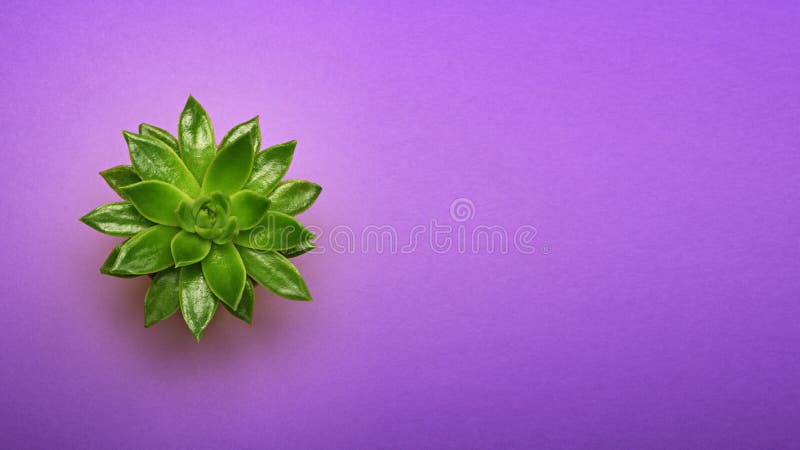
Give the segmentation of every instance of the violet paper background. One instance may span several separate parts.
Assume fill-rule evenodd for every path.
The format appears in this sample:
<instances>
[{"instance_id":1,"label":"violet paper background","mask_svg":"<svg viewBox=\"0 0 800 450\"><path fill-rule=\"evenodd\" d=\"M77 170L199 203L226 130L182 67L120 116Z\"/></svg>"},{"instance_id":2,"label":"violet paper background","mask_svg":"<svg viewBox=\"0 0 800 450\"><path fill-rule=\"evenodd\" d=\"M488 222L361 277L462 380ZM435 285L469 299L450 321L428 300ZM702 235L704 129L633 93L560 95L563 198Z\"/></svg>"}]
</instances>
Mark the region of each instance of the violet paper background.
<instances>
[{"instance_id":1,"label":"violet paper background","mask_svg":"<svg viewBox=\"0 0 800 450\"><path fill-rule=\"evenodd\" d=\"M3 448L265 448L787 448L800 446L800 190L800 5L796 2L495 2L295 2L276 5L260 2L206 3L11 2L0 13L2 239L0 323L0 443ZM252 328L220 311L198 345L178 316L146 330L141 326L146 279L124 280L100 275L96 270L118 239L96 233L76 220L97 205L117 199L96 172L128 161L120 129L134 130L142 120L175 131L179 112L190 92L208 109L220 138L230 126L259 114L266 144L300 140L290 177L316 181L325 187L316 206L300 218L327 231L342 224L359 232L370 225L394 227L403 244L416 225L498 225L512 232L524 224L536 227L535 253L436 252L427 244L409 253L362 251L302 256L296 260L316 300L312 303L286 301L259 289ZM459 197L473 202L473 218L457 223L448 208Z\"/></svg>"}]
</instances>

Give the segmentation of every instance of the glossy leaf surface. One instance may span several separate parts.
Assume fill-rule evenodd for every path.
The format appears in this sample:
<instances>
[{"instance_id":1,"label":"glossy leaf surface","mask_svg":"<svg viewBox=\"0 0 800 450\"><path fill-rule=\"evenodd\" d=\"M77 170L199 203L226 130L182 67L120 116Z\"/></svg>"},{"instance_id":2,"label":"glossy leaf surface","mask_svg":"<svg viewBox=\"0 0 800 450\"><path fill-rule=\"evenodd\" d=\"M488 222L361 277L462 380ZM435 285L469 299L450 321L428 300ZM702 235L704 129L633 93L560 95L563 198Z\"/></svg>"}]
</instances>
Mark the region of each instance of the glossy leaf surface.
<instances>
[{"instance_id":1,"label":"glossy leaf surface","mask_svg":"<svg viewBox=\"0 0 800 450\"><path fill-rule=\"evenodd\" d=\"M175 263L175 267L183 267L200 261L207 256L211 248L211 242L201 238L198 235L184 231L181 231L174 236L171 242L171 250Z\"/></svg>"},{"instance_id":2,"label":"glossy leaf surface","mask_svg":"<svg viewBox=\"0 0 800 450\"><path fill-rule=\"evenodd\" d=\"M202 187L203 192L208 193L216 191L232 194L239 190L247 181L252 170L254 157L253 146L253 132L240 135L227 143L220 150L210 165L205 176Z\"/></svg>"},{"instance_id":3,"label":"glossy leaf surface","mask_svg":"<svg viewBox=\"0 0 800 450\"><path fill-rule=\"evenodd\" d=\"M165 225L174 226L180 226L177 217L177 212L180 205L184 201L188 202L192 199L181 191L169 184L159 181L144 181L125 187L122 190L142 216L154 222Z\"/></svg>"},{"instance_id":4,"label":"glossy leaf surface","mask_svg":"<svg viewBox=\"0 0 800 450\"><path fill-rule=\"evenodd\" d=\"M172 185L192 196L199 194L199 185L179 156L165 144L156 138L123 132L128 145L131 159L134 169L143 180L158 180Z\"/></svg>"},{"instance_id":5,"label":"glossy leaf surface","mask_svg":"<svg viewBox=\"0 0 800 450\"><path fill-rule=\"evenodd\" d=\"M128 165L119 165L101 172L100 174L112 189L123 198L126 199L128 198L121 192L121 188L142 181L141 179L132 166Z\"/></svg>"},{"instance_id":6,"label":"glossy leaf surface","mask_svg":"<svg viewBox=\"0 0 800 450\"><path fill-rule=\"evenodd\" d=\"M80 219L84 223L98 231L107 234L116 236L129 237L134 235L154 225L154 223L148 220L140 214L132 204L127 202L116 202L100 206Z\"/></svg>"},{"instance_id":7,"label":"glossy leaf surface","mask_svg":"<svg viewBox=\"0 0 800 450\"><path fill-rule=\"evenodd\" d=\"M246 190L242 190L231 196L231 215L235 216L238 220L238 225L240 230L246 230L252 228L262 220L270 205L270 201L263 196L254 191Z\"/></svg>"},{"instance_id":8,"label":"glossy leaf surface","mask_svg":"<svg viewBox=\"0 0 800 450\"><path fill-rule=\"evenodd\" d=\"M176 268L159 272L153 279L146 293L144 307L144 326L148 327L173 315L179 309L180 289L180 272Z\"/></svg>"},{"instance_id":9,"label":"glossy leaf surface","mask_svg":"<svg viewBox=\"0 0 800 450\"><path fill-rule=\"evenodd\" d=\"M214 244L206 258L202 260L202 270L208 285L213 293L226 304L235 310L238 306L246 281L246 271L236 247L232 243L222 244Z\"/></svg>"},{"instance_id":10,"label":"glossy leaf surface","mask_svg":"<svg viewBox=\"0 0 800 450\"><path fill-rule=\"evenodd\" d=\"M304 243L302 243L294 247L284 250L278 252L287 258L293 258L304 254L316 248L316 245L311 241L307 241Z\"/></svg>"},{"instance_id":11,"label":"glossy leaf surface","mask_svg":"<svg viewBox=\"0 0 800 450\"><path fill-rule=\"evenodd\" d=\"M139 134L155 138L165 144L177 154L180 153L177 139L172 134L165 130L142 122L139 127Z\"/></svg>"},{"instance_id":12,"label":"glossy leaf surface","mask_svg":"<svg viewBox=\"0 0 800 450\"><path fill-rule=\"evenodd\" d=\"M238 306L235 310L223 303L223 306L234 316L252 325L252 318L255 296L254 289L251 282L247 279L242 296Z\"/></svg>"},{"instance_id":13,"label":"glossy leaf surface","mask_svg":"<svg viewBox=\"0 0 800 450\"><path fill-rule=\"evenodd\" d=\"M195 264L180 269L180 306L184 320L187 325L194 336L199 341L204 331L210 322L214 315L218 306L218 301L214 296L205 281L200 264Z\"/></svg>"},{"instance_id":14,"label":"glossy leaf surface","mask_svg":"<svg viewBox=\"0 0 800 450\"><path fill-rule=\"evenodd\" d=\"M262 251L239 247L240 254L248 274L260 284L276 294L287 299L311 301L311 296L302 277L294 265L283 256L273 251Z\"/></svg>"},{"instance_id":15,"label":"glossy leaf surface","mask_svg":"<svg viewBox=\"0 0 800 450\"><path fill-rule=\"evenodd\" d=\"M123 278L130 278L140 276L115 272L113 270L113 266L117 259L120 251L121 244L112 250L99 270L103 274Z\"/></svg>"},{"instance_id":16,"label":"glossy leaf surface","mask_svg":"<svg viewBox=\"0 0 800 450\"><path fill-rule=\"evenodd\" d=\"M194 176L198 183L203 181L208 166L214 158L216 150L213 128L207 113L203 108L194 98L190 96L180 117L178 137L181 156L189 170Z\"/></svg>"},{"instance_id":17,"label":"glossy leaf surface","mask_svg":"<svg viewBox=\"0 0 800 450\"><path fill-rule=\"evenodd\" d=\"M244 188L255 191L265 196L269 195L289 168L297 142L293 140L288 142L273 146L258 153L255 157L250 178Z\"/></svg>"},{"instance_id":18,"label":"glossy leaf surface","mask_svg":"<svg viewBox=\"0 0 800 450\"><path fill-rule=\"evenodd\" d=\"M171 241L180 229L161 225L155 225L131 238L120 246L118 255L110 270L116 273L132 275L139 275L159 272L174 265L170 245Z\"/></svg>"},{"instance_id":19,"label":"glossy leaf surface","mask_svg":"<svg viewBox=\"0 0 800 450\"><path fill-rule=\"evenodd\" d=\"M223 138L219 147L221 149L226 147L231 142L249 133L252 135L252 150L254 154L259 150L261 143L261 136L258 117L255 117L250 120L235 126Z\"/></svg>"},{"instance_id":20,"label":"glossy leaf surface","mask_svg":"<svg viewBox=\"0 0 800 450\"><path fill-rule=\"evenodd\" d=\"M304 227L298 221L292 217L282 213L271 211L268 210L261 222L249 231L241 232L237 238L236 243L242 246L263 250L283 250L291 248L304 243L314 238L314 235Z\"/></svg>"},{"instance_id":21,"label":"glossy leaf surface","mask_svg":"<svg viewBox=\"0 0 800 450\"><path fill-rule=\"evenodd\" d=\"M289 180L279 183L269 197L271 204L270 209L290 215L294 216L308 209L315 201L321 193L322 188L317 184L302 180Z\"/></svg>"}]
</instances>

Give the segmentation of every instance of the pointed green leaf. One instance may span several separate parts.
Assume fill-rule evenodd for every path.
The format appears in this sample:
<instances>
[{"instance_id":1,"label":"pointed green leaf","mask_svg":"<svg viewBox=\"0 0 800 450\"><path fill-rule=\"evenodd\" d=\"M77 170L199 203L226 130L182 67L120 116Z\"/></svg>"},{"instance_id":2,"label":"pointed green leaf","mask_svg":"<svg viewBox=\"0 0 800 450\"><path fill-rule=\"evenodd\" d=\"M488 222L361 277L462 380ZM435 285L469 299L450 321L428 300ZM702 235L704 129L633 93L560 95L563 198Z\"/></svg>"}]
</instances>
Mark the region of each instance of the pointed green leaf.
<instances>
[{"instance_id":1,"label":"pointed green leaf","mask_svg":"<svg viewBox=\"0 0 800 450\"><path fill-rule=\"evenodd\" d=\"M271 211L268 210L261 222L249 231L241 232L236 239L236 243L246 247L263 250L285 250L296 246L314 238L313 234L300 224L297 220L292 217L282 213Z\"/></svg>"},{"instance_id":2,"label":"pointed green leaf","mask_svg":"<svg viewBox=\"0 0 800 450\"><path fill-rule=\"evenodd\" d=\"M255 296L253 287L251 282L248 280L245 285L245 288L238 306L235 310L230 308L229 306L223 303L223 306L233 315L249 324L252 324L252 316Z\"/></svg>"},{"instance_id":3,"label":"pointed green leaf","mask_svg":"<svg viewBox=\"0 0 800 450\"><path fill-rule=\"evenodd\" d=\"M170 245L172 239L179 229L160 225L156 225L135 235L120 246L119 253L110 270L115 273L134 275L139 275L159 272L174 265Z\"/></svg>"},{"instance_id":4,"label":"pointed green leaf","mask_svg":"<svg viewBox=\"0 0 800 450\"><path fill-rule=\"evenodd\" d=\"M113 266L118 257L120 251L120 247L125 243L123 243L114 248L109 255L99 270L103 274L123 278L132 278L140 275L133 275L115 272L112 269Z\"/></svg>"},{"instance_id":5,"label":"pointed green leaf","mask_svg":"<svg viewBox=\"0 0 800 450\"><path fill-rule=\"evenodd\" d=\"M100 206L84 216L80 220L87 225L103 233L116 236L130 237L154 225L154 223L148 220L140 214L132 204L127 202L116 202Z\"/></svg>"},{"instance_id":6,"label":"pointed green leaf","mask_svg":"<svg viewBox=\"0 0 800 450\"><path fill-rule=\"evenodd\" d=\"M179 148L177 139L172 134L165 130L142 122L139 127L139 134L146 136L153 137L159 140L165 144L177 154L179 154Z\"/></svg>"},{"instance_id":7,"label":"pointed green leaf","mask_svg":"<svg viewBox=\"0 0 800 450\"><path fill-rule=\"evenodd\" d=\"M262 219L270 206L270 202L262 195L250 190L242 190L231 196L231 215L238 219L238 225L240 230L250 229L259 223Z\"/></svg>"},{"instance_id":8,"label":"pointed green leaf","mask_svg":"<svg viewBox=\"0 0 800 450\"><path fill-rule=\"evenodd\" d=\"M288 299L309 301L312 299L304 281L294 265L283 256L273 251L260 251L242 247L238 248L248 274L260 284L276 294Z\"/></svg>"},{"instance_id":9,"label":"pointed green leaf","mask_svg":"<svg viewBox=\"0 0 800 450\"><path fill-rule=\"evenodd\" d=\"M295 140L269 147L256 155L253 165L252 173L245 187L247 189L253 190L265 196L270 194L289 168L297 142Z\"/></svg>"},{"instance_id":10,"label":"pointed green leaf","mask_svg":"<svg viewBox=\"0 0 800 450\"><path fill-rule=\"evenodd\" d=\"M207 193L218 191L232 194L238 191L247 181L251 172L254 158L253 143L254 139L253 132L240 135L219 148L221 149L208 168L202 186L202 190Z\"/></svg>"},{"instance_id":11,"label":"pointed green leaf","mask_svg":"<svg viewBox=\"0 0 800 450\"><path fill-rule=\"evenodd\" d=\"M293 258L302 255L312 250L317 247L313 242L307 241L289 249L278 252L287 258Z\"/></svg>"},{"instance_id":12,"label":"pointed green leaf","mask_svg":"<svg viewBox=\"0 0 800 450\"><path fill-rule=\"evenodd\" d=\"M175 267L183 267L200 261L207 256L211 247L211 242L201 238L198 235L184 231L179 231L171 241L171 250L175 263Z\"/></svg>"},{"instance_id":13,"label":"pointed green leaf","mask_svg":"<svg viewBox=\"0 0 800 450\"><path fill-rule=\"evenodd\" d=\"M180 291L179 278L180 272L176 268L159 272L152 281L146 293L144 307L144 326L148 327L173 315L179 309Z\"/></svg>"},{"instance_id":14,"label":"pointed green leaf","mask_svg":"<svg viewBox=\"0 0 800 450\"><path fill-rule=\"evenodd\" d=\"M214 244L208 255L201 263L204 276L211 291L222 301L235 310L241 298L246 280L246 272L238 251L232 243L225 244Z\"/></svg>"},{"instance_id":15,"label":"pointed green leaf","mask_svg":"<svg viewBox=\"0 0 800 450\"><path fill-rule=\"evenodd\" d=\"M159 181L144 181L133 184L122 189L123 193L128 196L135 207L144 217L154 222L165 225L174 226L178 226L177 211L182 201L190 202L191 198L181 191L169 184Z\"/></svg>"},{"instance_id":16,"label":"pointed green leaf","mask_svg":"<svg viewBox=\"0 0 800 450\"><path fill-rule=\"evenodd\" d=\"M192 196L199 194L199 185L179 156L164 143L155 138L126 132L122 132L128 144L131 160L136 171L143 180L158 180L172 185Z\"/></svg>"},{"instance_id":17,"label":"pointed green leaf","mask_svg":"<svg viewBox=\"0 0 800 450\"><path fill-rule=\"evenodd\" d=\"M123 187L142 181L141 179L132 166L126 165L119 165L121 166L116 166L99 173L114 191L118 193L123 198L128 198L120 191Z\"/></svg>"},{"instance_id":18,"label":"pointed green leaf","mask_svg":"<svg viewBox=\"0 0 800 450\"><path fill-rule=\"evenodd\" d=\"M278 184L269 197L271 204L270 209L290 215L294 216L308 209L315 201L321 192L322 188L317 184L302 180L287 180Z\"/></svg>"},{"instance_id":19,"label":"pointed green leaf","mask_svg":"<svg viewBox=\"0 0 800 450\"><path fill-rule=\"evenodd\" d=\"M252 150L254 154L259 150L261 143L261 136L258 116L257 116L250 120L235 126L223 138L219 147L221 149L227 146L231 142L249 133L252 133L253 139L252 143L253 147Z\"/></svg>"},{"instance_id":20,"label":"pointed green leaf","mask_svg":"<svg viewBox=\"0 0 800 450\"><path fill-rule=\"evenodd\" d=\"M184 320L195 338L199 341L204 331L210 322L214 315L218 306L218 302L209 288L204 278L200 264L195 264L180 269L180 306Z\"/></svg>"},{"instance_id":21,"label":"pointed green leaf","mask_svg":"<svg viewBox=\"0 0 800 450\"><path fill-rule=\"evenodd\" d=\"M214 157L216 151L214 134L212 125L207 113L203 108L191 95L180 117L178 135L181 157L198 182L202 182L208 167Z\"/></svg>"}]
</instances>

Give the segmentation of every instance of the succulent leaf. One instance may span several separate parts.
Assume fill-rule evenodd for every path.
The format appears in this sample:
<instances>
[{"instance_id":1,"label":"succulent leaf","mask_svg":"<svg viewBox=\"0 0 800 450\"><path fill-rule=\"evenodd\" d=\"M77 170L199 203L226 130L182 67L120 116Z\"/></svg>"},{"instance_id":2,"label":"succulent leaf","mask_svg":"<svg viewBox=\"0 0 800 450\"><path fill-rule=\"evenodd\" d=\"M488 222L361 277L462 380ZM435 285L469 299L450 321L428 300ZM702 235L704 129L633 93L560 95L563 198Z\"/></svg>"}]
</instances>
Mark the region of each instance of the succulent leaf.
<instances>
[{"instance_id":1,"label":"succulent leaf","mask_svg":"<svg viewBox=\"0 0 800 450\"><path fill-rule=\"evenodd\" d=\"M231 215L235 216L238 220L238 225L240 230L246 230L255 226L262 220L270 205L270 201L262 195L250 190L242 190L231 196Z\"/></svg>"},{"instance_id":2,"label":"succulent leaf","mask_svg":"<svg viewBox=\"0 0 800 450\"><path fill-rule=\"evenodd\" d=\"M288 170L292 160L297 141L293 140L270 147L256 154L251 175L244 189L249 189L257 192L263 195L268 196Z\"/></svg>"},{"instance_id":3,"label":"succulent leaf","mask_svg":"<svg viewBox=\"0 0 800 450\"><path fill-rule=\"evenodd\" d=\"M260 251L239 246L239 252L248 274L260 284L276 294L287 299L311 301L311 296L302 277L294 265L283 256L273 251Z\"/></svg>"},{"instance_id":4,"label":"succulent leaf","mask_svg":"<svg viewBox=\"0 0 800 450\"><path fill-rule=\"evenodd\" d=\"M128 144L131 161L136 171L143 180L158 180L172 185L192 196L199 194L199 185L179 156L165 144L156 138L134 134L127 131L123 133Z\"/></svg>"},{"instance_id":5,"label":"succulent leaf","mask_svg":"<svg viewBox=\"0 0 800 450\"><path fill-rule=\"evenodd\" d=\"M165 130L142 122L139 127L139 134L155 138L159 140L165 144L177 154L180 154L178 142L176 138L172 134Z\"/></svg>"},{"instance_id":6,"label":"succulent leaf","mask_svg":"<svg viewBox=\"0 0 800 450\"><path fill-rule=\"evenodd\" d=\"M239 253L233 243L221 244L214 244L206 258L201 261L202 269L206 282L213 293L223 302L235 310L241 299L247 275Z\"/></svg>"},{"instance_id":7,"label":"succulent leaf","mask_svg":"<svg viewBox=\"0 0 800 450\"><path fill-rule=\"evenodd\" d=\"M203 192L207 193L217 191L232 194L236 192L247 182L253 166L254 154L253 148L254 134L251 129L250 133L241 134L227 143L220 150L210 165L205 175L202 187Z\"/></svg>"},{"instance_id":8,"label":"succulent leaf","mask_svg":"<svg viewBox=\"0 0 800 450\"><path fill-rule=\"evenodd\" d=\"M111 267L110 271L117 273L129 275L140 275L154 273L175 266L170 247L171 240L180 229L161 225L156 225L139 233L125 242L120 247L118 256Z\"/></svg>"},{"instance_id":9,"label":"succulent leaf","mask_svg":"<svg viewBox=\"0 0 800 450\"><path fill-rule=\"evenodd\" d=\"M121 192L121 188L142 181L131 165L121 165L120 166L116 166L99 173L113 190L123 198L126 199L128 198Z\"/></svg>"},{"instance_id":10,"label":"succulent leaf","mask_svg":"<svg viewBox=\"0 0 800 450\"><path fill-rule=\"evenodd\" d=\"M309 240L294 247L284 250L278 252L287 258L293 258L302 255L312 250L317 247L313 242Z\"/></svg>"},{"instance_id":11,"label":"succulent leaf","mask_svg":"<svg viewBox=\"0 0 800 450\"><path fill-rule=\"evenodd\" d=\"M121 278L132 278L140 275L134 275L115 272L112 269L114 264L118 257L122 243L113 249L106 259L104 263L99 270L102 274L113 276Z\"/></svg>"},{"instance_id":12,"label":"succulent leaf","mask_svg":"<svg viewBox=\"0 0 800 450\"><path fill-rule=\"evenodd\" d=\"M193 201L182 201L176 213L178 222L180 226L183 230L191 233L195 233L195 224L193 210Z\"/></svg>"},{"instance_id":13,"label":"succulent leaf","mask_svg":"<svg viewBox=\"0 0 800 450\"><path fill-rule=\"evenodd\" d=\"M291 216L281 213L273 211L267 211L262 220L253 228L238 235L236 243L241 246L262 250L286 250L306 242L314 238L314 235Z\"/></svg>"},{"instance_id":14,"label":"succulent leaf","mask_svg":"<svg viewBox=\"0 0 800 450\"><path fill-rule=\"evenodd\" d=\"M313 204L320 194L322 189L320 185L303 180L287 180L279 183L269 197L271 204L270 209L293 216L305 211Z\"/></svg>"},{"instance_id":15,"label":"succulent leaf","mask_svg":"<svg viewBox=\"0 0 800 450\"><path fill-rule=\"evenodd\" d=\"M146 218L154 222L164 225L175 226L179 226L177 215L178 209L182 202L192 201L186 194L169 184L159 181L154 181L150 180L133 184L122 189L122 190L130 199L135 208Z\"/></svg>"},{"instance_id":16,"label":"succulent leaf","mask_svg":"<svg viewBox=\"0 0 800 450\"><path fill-rule=\"evenodd\" d=\"M88 213L79 220L98 231L107 234L116 236L129 237L134 235L154 225L154 223L148 220L140 214L132 204L127 202L116 202L103 205Z\"/></svg>"},{"instance_id":17,"label":"succulent leaf","mask_svg":"<svg viewBox=\"0 0 800 450\"><path fill-rule=\"evenodd\" d=\"M258 115L250 120L235 126L223 138L219 147L221 149L226 147L231 142L247 134L252 134L253 139L252 143L253 147L252 149L253 153L258 152L261 144L261 136Z\"/></svg>"},{"instance_id":18,"label":"succulent leaf","mask_svg":"<svg viewBox=\"0 0 800 450\"><path fill-rule=\"evenodd\" d=\"M198 342L213 317L218 307L218 301L215 297L205 281L200 264L196 264L180 268L180 307L185 322Z\"/></svg>"},{"instance_id":19,"label":"succulent leaf","mask_svg":"<svg viewBox=\"0 0 800 450\"><path fill-rule=\"evenodd\" d=\"M190 265L201 261L207 256L211 248L211 242L200 237L196 234L187 232L182 230L174 236L171 242L171 249L176 268Z\"/></svg>"},{"instance_id":20,"label":"succulent leaf","mask_svg":"<svg viewBox=\"0 0 800 450\"><path fill-rule=\"evenodd\" d=\"M181 156L186 165L199 183L203 181L207 169L215 155L216 149L213 128L209 116L197 100L190 96L180 117L178 137Z\"/></svg>"},{"instance_id":21,"label":"succulent leaf","mask_svg":"<svg viewBox=\"0 0 800 450\"><path fill-rule=\"evenodd\" d=\"M252 318L255 294L254 293L254 289L251 282L247 279L241 299L238 306L235 310L223 303L223 306L233 315L249 324L252 324Z\"/></svg>"},{"instance_id":22,"label":"succulent leaf","mask_svg":"<svg viewBox=\"0 0 800 450\"><path fill-rule=\"evenodd\" d=\"M236 217L228 217L220 235L214 238L213 242L217 244L225 244L233 240L238 234L238 221Z\"/></svg>"},{"instance_id":23,"label":"succulent leaf","mask_svg":"<svg viewBox=\"0 0 800 450\"><path fill-rule=\"evenodd\" d=\"M148 327L173 315L179 309L180 289L180 271L176 269L171 269L160 272L156 275L148 288L145 298L144 309L144 326Z\"/></svg>"}]
</instances>

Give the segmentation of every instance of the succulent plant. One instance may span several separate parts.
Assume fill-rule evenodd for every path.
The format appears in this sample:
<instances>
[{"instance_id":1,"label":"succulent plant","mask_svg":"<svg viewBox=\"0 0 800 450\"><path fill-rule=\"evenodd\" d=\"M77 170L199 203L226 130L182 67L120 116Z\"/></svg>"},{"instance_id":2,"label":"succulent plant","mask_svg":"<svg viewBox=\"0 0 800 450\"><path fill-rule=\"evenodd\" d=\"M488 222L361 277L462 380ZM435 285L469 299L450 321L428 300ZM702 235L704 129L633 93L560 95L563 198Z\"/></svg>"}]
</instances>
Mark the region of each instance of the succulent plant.
<instances>
[{"instance_id":1,"label":"succulent plant","mask_svg":"<svg viewBox=\"0 0 800 450\"><path fill-rule=\"evenodd\" d=\"M144 299L144 325L148 327L171 316L179 309L190 330L198 341L213 317L220 303L237 318L252 324L255 282L282 297L294 300L312 300L306 285L297 269L288 259L314 249L314 236L293 217L309 208L322 191L319 185L303 180L282 180L292 159L297 141L279 144L260 151L261 136L257 117L236 126L225 135L217 148L211 121L202 106L190 96L180 117L177 138L163 129L142 123L138 133L123 131L132 164L114 167L99 173L124 201L102 205L79 219L101 233L129 238L113 249L99 272L121 278L148 275L153 278Z\"/></svg>"}]
</instances>

